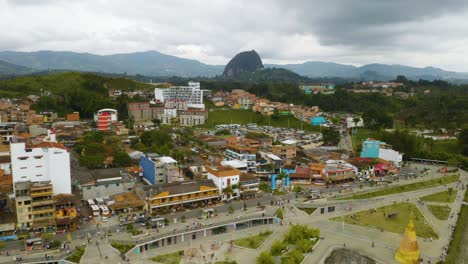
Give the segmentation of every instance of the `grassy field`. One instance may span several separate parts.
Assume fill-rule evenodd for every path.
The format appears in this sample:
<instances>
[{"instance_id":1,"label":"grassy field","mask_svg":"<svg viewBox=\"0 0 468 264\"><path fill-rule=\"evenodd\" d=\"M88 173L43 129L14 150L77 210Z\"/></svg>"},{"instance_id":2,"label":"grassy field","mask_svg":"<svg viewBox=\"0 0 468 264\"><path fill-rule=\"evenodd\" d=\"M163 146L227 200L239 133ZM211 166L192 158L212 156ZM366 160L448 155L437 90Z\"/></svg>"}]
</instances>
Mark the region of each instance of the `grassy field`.
<instances>
[{"instance_id":1,"label":"grassy field","mask_svg":"<svg viewBox=\"0 0 468 264\"><path fill-rule=\"evenodd\" d=\"M340 217L332 218L331 220L339 222L345 221L345 223L367 227L371 228L382 229L385 231L403 234L406 227L409 221L411 212L414 214L414 221L417 236L425 238L438 238L437 234L430 225L416 206L410 203L397 203L392 205L376 208L376 212L371 212L370 210L362 211L352 214ZM394 213L398 214L394 218L390 219L386 216Z\"/></svg>"},{"instance_id":2,"label":"grassy field","mask_svg":"<svg viewBox=\"0 0 468 264\"><path fill-rule=\"evenodd\" d=\"M362 148L362 141L366 140L367 138L371 138L375 137L375 134L376 132L372 130L364 128L361 128L357 129L355 134L352 134L351 132L351 139L353 147L353 149L355 152L359 152Z\"/></svg>"},{"instance_id":3,"label":"grassy field","mask_svg":"<svg viewBox=\"0 0 468 264\"><path fill-rule=\"evenodd\" d=\"M342 198L339 200L360 199L367 199L382 196L407 192L438 186L447 184L458 181L460 175L452 175L446 176L441 178L428 180L409 184L405 185L397 186L384 189L377 191L360 194Z\"/></svg>"},{"instance_id":4,"label":"grassy field","mask_svg":"<svg viewBox=\"0 0 468 264\"><path fill-rule=\"evenodd\" d=\"M85 248L83 247L78 247L77 249L73 251L72 255L71 255L65 259L68 261L76 263L80 263L80 261L85 251Z\"/></svg>"},{"instance_id":5,"label":"grassy field","mask_svg":"<svg viewBox=\"0 0 468 264\"><path fill-rule=\"evenodd\" d=\"M134 247L134 245L124 244L116 243L112 243L111 246L115 248L121 252L122 253L127 253L128 251Z\"/></svg>"},{"instance_id":6,"label":"grassy field","mask_svg":"<svg viewBox=\"0 0 468 264\"><path fill-rule=\"evenodd\" d=\"M457 192L458 191L454 190L450 193L447 191L445 191L422 197L421 198L422 201L435 202L448 203L452 203L454 202L457 195Z\"/></svg>"},{"instance_id":7,"label":"grassy field","mask_svg":"<svg viewBox=\"0 0 468 264\"><path fill-rule=\"evenodd\" d=\"M429 205L427 205L427 207L436 218L440 220L447 220L449 217L451 210L451 208L447 206Z\"/></svg>"},{"instance_id":8,"label":"grassy field","mask_svg":"<svg viewBox=\"0 0 468 264\"><path fill-rule=\"evenodd\" d=\"M179 264L181 261L181 257L183 253L183 251L178 251L172 253L161 255L151 258L152 261L157 262L164 264Z\"/></svg>"},{"instance_id":9,"label":"grassy field","mask_svg":"<svg viewBox=\"0 0 468 264\"><path fill-rule=\"evenodd\" d=\"M259 234L239 239L235 240L233 240L233 244L240 247L256 249L272 234L272 231L266 231L264 232L260 232Z\"/></svg>"},{"instance_id":10,"label":"grassy field","mask_svg":"<svg viewBox=\"0 0 468 264\"><path fill-rule=\"evenodd\" d=\"M310 215L318 208L299 208L298 206L297 210L298 209L305 212Z\"/></svg>"},{"instance_id":11,"label":"grassy field","mask_svg":"<svg viewBox=\"0 0 468 264\"><path fill-rule=\"evenodd\" d=\"M278 120L274 120L273 118L266 116L260 114L249 110L233 109L226 110L213 110L208 113L208 119L202 127L209 128L213 129L216 125L221 124L244 124L255 123L260 126L261 125L267 125L275 127L287 127L301 129L308 131L320 131L320 127L315 127L308 124L299 120L292 116L280 116Z\"/></svg>"},{"instance_id":12,"label":"grassy field","mask_svg":"<svg viewBox=\"0 0 468 264\"><path fill-rule=\"evenodd\" d=\"M468 205L462 205L461 211L459 216L457 222L454 233L449 245L448 252L447 256L444 263L455 264L460 263L464 263L468 258L468 252L467 248L468 240Z\"/></svg>"}]
</instances>

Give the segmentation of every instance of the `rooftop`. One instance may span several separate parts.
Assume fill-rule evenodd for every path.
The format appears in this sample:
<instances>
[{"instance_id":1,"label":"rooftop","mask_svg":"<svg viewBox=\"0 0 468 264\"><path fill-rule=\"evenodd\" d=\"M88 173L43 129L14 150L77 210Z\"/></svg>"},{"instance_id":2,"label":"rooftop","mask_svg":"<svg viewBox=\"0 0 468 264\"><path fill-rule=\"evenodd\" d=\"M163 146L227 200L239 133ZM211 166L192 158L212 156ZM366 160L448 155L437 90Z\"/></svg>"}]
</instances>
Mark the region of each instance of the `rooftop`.
<instances>
[{"instance_id":1,"label":"rooftop","mask_svg":"<svg viewBox=\"0 0 468 264\"><path fill-rule=\"evenodd\" d=\"M240 175L240 171L239 170L228 167L223 166L213 167L206 166L206 170L217 177L226 177Z\"/></svg>"},{"instance_id":2,"label":"rooftop","mask_svg":"<svg viewBox=\"0 0 468 264\"><path fill-rule=\"evenodd\" d=\"M195 192L200 191L202 186L207 187L214 189L218 189L212 180L203 180L199 181L192 181L176 182L170 183L151 186L144 186L148 189L146 191L148 197L156 195L164 192L168 192L170 196L171 195L178 195L186 193Z\"/></svg>"}]
</instances>

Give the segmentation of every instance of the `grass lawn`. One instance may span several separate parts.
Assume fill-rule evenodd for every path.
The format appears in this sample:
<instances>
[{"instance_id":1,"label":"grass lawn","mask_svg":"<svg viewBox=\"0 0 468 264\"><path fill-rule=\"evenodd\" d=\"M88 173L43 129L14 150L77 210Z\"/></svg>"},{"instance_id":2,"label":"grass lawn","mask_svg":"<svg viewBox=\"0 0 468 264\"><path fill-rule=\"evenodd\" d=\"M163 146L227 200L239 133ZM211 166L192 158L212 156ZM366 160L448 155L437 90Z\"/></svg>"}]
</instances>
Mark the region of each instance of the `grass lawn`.
<instances>
[{"instance_id":1,"label":"grass lawn","mask_svg":"<svg viewBox=\"0 0 468 264\"><path fill-rule=\"evenodd\" d=\"M447 191L436 193L419 198L424 201L433 202L452 203L454 202L457 194L457 190L454 190L450 193Z\"/></svg>"},{"instance_id":2,"label":"grass lawn","mask_svg":"<svg viewBox=\"0 0 468 264\"><path fill-rule=\"evenodd\" d=\"M75 263L79 263L85 251L85 248L83 247L79 247L73 251L72 255L69 256L65 259L67 260Z\"/></svg>"},{"instance_id":3,"label":"grass lawn","mask_svg":"<svg viewBox=\"0 0 468 264\"><path fill-rule=\"evenodd\" d=\"M136 245L128 244L112 243L111 246L115 248L121 252L122 253L126 253Z\"/></svg>"},{"instance_id":4,"label":"grass lawn","mask_svg":"<svg viewBox=\"0 0 468 264\"><path fill-rule=\"evenodd\" d=\"M438 238L437 234L430 225L416 206L410 203L398 203L378 208L376 208L376 212L373 213L369 210L359 212L345 216L332 218L331 220L339 222L345 221L343 222L350 224L379 229L381 228L385 231L403 234L406 227L409 221L411 212L413 212L414 216L416 232L417 236L425 238ZM386 214L399 213L394 218L390 219L384 216L384 212Z\"/></svg>"},{"instance_id":5,"label":"grass lawn","mask_svg":"<svg viewBox=\"0 0 468 264\"><path fill-rule=\"evenodd\" d=\"M239 239L233 241L233 244L240 247L256 249L272 234L272 231L267 231L263 232L260 232L259 234Z\"/></svg>"},{"instance_id":6,"label":"grass lawn","mask_svg":"<svg viewBox=\"0 0 468 264\"><path fill-rule=\"evenodd\" d=\"M183 251L178 251L172 253L161 255L151 258L152 261L157 262L164 264L179 264L181 260L181 256L183 255Z\"/></svg>"},{"instance_id":7,"label":"grass lawn","mask_svg":"<svg viewBox=\"0 0 468 264\"><path fill-rule=\"evenodd\" d=\"M287 127L301 129L301 121L297 119L293 116L280 116L278 120L275 120L270 117L266 116L260 114L249 110L235 109L229 109L227 110L214 110L209 112L207 121L201 127L213 129L216 125L221 124L244 124L255 123L260 126L261 125L269 125L275 127ZM320 131L320 128L312 126L302 121L302 129L308 131Z\"/></svg>"},{"instance_id":8,"label":"grass lawn","mask_svg":"<svg viewBox=\"0 0 468 264\"><path fill-rule=\"evenodd\" d=\"M443 185L458 181L460 175L452 175L434 179L412 183L410 184L392 187L372 192L350 196L349 197L341 198L338 200L361 199L367 199L382 196L407 192Z\"/></svg>"},{"instance_id":9,"label":"grass lawn","mask_svg":"<svg viewBox=\"0 0 468 264\"><path fill-rule=\"evenodd\" d=\"M447 256L444 263L464 263L468 258L468 251L466 246L468 243L468 224L466 220L468 217L468 205L462 205L461 211L459 216L457 222L454 233L449 245L448 252Z\"/></svg>"},{"instance_id":10,"label":"grass lawn","mask_svg":"<svg viewBox=\"0 0 468 264\"><path fill-rule=\"evenodd\" d=\"M428 208L435 217L440 220L447 220L449 217L451 210L451 209L449 206L427 205Z\"/></svg>"},{"instance_id":11,"label":"grass lawn","mask_svg":"<svg viewBox=\"0 0 468 264\"><path fill-rule=\"evenodd\" d=\"M297 210L298 209L305 212L310 215L318 208L299 208L298 206Z\"/></svg>"},{"instance_id":12,"label":"grass lawn","mask_svg":"<svg viewBox=\"0 0 468 264\"><path fill-rule=\"evenodd\" d=\"M361 151L362 147L362 141L366 140L367 138L371 138L375 137L376 131L369 129L363 128L359 128L356 130L356 134L353 135L352 133L350 134L353 147L353 150L356 152Z\"/></svg>"}]
</instances>

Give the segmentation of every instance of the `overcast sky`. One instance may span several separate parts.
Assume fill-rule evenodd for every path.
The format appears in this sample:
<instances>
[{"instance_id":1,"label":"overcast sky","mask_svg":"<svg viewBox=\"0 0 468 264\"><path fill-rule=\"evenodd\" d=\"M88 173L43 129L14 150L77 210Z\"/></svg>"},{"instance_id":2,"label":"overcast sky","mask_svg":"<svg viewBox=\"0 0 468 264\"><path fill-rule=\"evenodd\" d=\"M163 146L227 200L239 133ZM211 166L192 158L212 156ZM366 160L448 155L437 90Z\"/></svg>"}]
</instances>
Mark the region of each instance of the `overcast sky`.
<instances>
[{"instance_id":1,"label":"overcast sky","mask_svg":"<svg viewBox=\"0 0 468 264\"><path fill-rule=\"evenodd\" d=\"M196 59L208 64L226 64L237 52L255 49L266 63L297 63L307 61L329 61L357 65L372 63L404 64L414 66L434 66L450 70L468 72L468 0L261 0L145 0L0 0L0 50L34 51L39 50L63 50L101 54L109 54L151 50L182 57Z\"/></svg>"}]
</instances>

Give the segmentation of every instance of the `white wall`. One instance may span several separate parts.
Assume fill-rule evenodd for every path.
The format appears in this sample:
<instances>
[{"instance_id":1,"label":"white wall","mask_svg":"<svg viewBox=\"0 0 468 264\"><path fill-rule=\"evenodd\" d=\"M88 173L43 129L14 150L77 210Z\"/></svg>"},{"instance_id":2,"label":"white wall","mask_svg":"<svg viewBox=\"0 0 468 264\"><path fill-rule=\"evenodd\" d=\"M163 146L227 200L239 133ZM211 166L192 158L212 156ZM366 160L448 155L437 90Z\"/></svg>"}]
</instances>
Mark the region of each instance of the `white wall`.
<instances>
[{"instance_id":1,"label":"white wall","mask_svg":"<svg viewBox=\"0 0 468 264\"><path fill-rule=\"evenodd\" d=\"M13 178L13 182L20 182L29 181L33 182L44 181L51 181L54 194L64 193L67 194L71 194L70 163L70 155L65 149L55 148L32 148L26 151L25 143L10 143L11 155L11 163ZM19 159L19 157L23 157L25 159Z\"/></svg>"},{"instance_id":2,"label":"white wall","mask_svg":"<svg viewBox=\"0 0 468 264\"><path fill-rule=\"evenodd\" d=\"M393 162L396 166L400 167L402 162L402 156L404 156L397 151L390 149L380 148L379 151L379 158L389 161Z\"/></svg>"},{"instance_id":3,"label":"white wall","mask_svg":"<svg viewBox=\"0 0 468 264\"><path fill-rule=\"evenodd\" d=\"M361 119L355 124L353 119L352 117L348 117L347 119L346 117L346 126L347 128L362 127L364 126L363 120L362 118L358 118Z\"/></svg>"}]
</instances>

